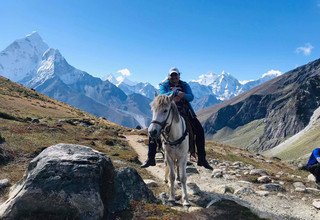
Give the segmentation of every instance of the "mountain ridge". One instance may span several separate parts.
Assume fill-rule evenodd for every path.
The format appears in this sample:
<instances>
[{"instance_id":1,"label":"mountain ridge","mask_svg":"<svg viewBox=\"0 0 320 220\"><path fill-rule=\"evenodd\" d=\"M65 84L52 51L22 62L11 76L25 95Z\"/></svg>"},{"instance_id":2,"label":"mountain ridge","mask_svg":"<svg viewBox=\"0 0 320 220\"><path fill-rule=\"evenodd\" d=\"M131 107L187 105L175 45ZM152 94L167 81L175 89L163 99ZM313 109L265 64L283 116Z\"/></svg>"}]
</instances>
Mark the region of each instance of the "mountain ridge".
<instances>
[{"instance_id":1,"label":"mountain ridge","mask_svg":"<svg viewBox=\"0 0 320 220\"><path fill-rule=\"evenodd\" d=\"M272 148L284 140L289 136L293 135L304 128L308 123L313 112L320 104L320 59L314 61L290 71L259 86L247 92L218 105L200 112L200 117L207 135L208 136L214 135L217 131L225 127L233 129L259 119L264 119L266 126L263 135L252 141L251 146L247 146L247 148L261 151Z\"/></svg>"}]
</instances>

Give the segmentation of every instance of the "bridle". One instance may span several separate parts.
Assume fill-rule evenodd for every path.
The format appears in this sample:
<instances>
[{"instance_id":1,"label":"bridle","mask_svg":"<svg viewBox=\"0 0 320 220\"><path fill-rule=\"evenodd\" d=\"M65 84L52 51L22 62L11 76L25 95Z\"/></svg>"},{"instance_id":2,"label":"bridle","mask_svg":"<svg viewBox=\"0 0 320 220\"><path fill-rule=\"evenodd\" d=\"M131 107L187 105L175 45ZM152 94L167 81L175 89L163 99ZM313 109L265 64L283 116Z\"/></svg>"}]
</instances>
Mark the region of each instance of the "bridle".
<instances>
[{"instance_id":1,"label":"bridle","mask_svg":"<svg viewBox=\"0 0 320 220\"><path fill-rule=\"evenodd\" d=\"M168 114L166 118L163 122L160 122L156 120L151 121L151 123L158 124L161 126L160 132L162 136L165 141L164 143L167 145L173 146L177 146L183 142L185 138L188 134L187 128L184 123L182 124L186 127L185 128L183 135L178 139L174 141L169 141L168 138L169 138L168 135L171 129L171 127L173 120L173 116L169 126L167 122L167 121L171 113L172 107L173 106L171 106ZM180 114L179 117L181 117Z\"/></svg>"},{"instance_id":2,"label":"bridle","mask_svg":"<svg viewBox=\"0 0 320 220\"><path fill-rule=\"evenodd\" d=\"M156 120L152 120L151 123L158 124L161 126L160 132L162 133L167 126L165 125L167 125L167 121L170 115L172 108L172 106L170 106L170 109L168 114L166 118L163 122L160 122ZM173 120L172 119L170 124L168 134L170 131L171 125Z\"/></svg>"}]
</instances>

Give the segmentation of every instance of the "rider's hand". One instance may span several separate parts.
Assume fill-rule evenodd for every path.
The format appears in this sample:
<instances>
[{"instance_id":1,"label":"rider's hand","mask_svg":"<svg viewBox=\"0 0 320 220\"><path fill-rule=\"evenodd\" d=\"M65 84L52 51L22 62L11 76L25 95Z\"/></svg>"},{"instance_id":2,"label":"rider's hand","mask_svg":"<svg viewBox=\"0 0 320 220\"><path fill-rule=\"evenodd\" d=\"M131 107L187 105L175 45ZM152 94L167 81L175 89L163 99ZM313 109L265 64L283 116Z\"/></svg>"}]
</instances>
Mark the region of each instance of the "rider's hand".
<instances>
[{"instance_id":1,"label":"rider's hand","mask_svg":"<svg viewBox=\"0 0 320 220\"><path fill-rule=\"evenodd\" d=\"M175 96L173 100L175 101L173 102L177 102L176 103L180 101L182 99L178 96Z\"/></svg>"},{"instance_id":2,"label":"rider's hand","mask_svg":"<svg viewBox=\"0 0 320 220\"><path fill-rule=\"evenodd\" d=\"M179 92L177 96L181 98L179 99L182 99L184 97L185 93L180 91Z\"/></svg>"}]
</instances>

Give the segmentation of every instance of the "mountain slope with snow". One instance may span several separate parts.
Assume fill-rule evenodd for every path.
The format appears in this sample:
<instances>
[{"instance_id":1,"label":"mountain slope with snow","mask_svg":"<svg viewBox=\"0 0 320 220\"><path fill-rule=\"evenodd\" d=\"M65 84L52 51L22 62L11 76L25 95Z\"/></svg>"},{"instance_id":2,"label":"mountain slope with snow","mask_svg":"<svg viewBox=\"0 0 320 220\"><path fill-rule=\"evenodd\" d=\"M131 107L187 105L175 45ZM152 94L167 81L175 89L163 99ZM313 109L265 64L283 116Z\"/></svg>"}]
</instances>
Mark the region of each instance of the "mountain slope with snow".
<instances>
[{"instance_id":1,"label":"mountain slope with snow","mask_svg":"<svg viewBox=\"0 0 320 220\"><path fill-rule=\"evenodd\" d=\"M135 127L138 125L145 127L151 119L151 113L149 106L147 110L132 106L139 106L143 103L149 103L150 101L147 97L141 96L133 100L129 97L119 88L108 81L104 81L85 72L77 69L70 65L57 49L50 48L44 43L39 34L35 32L23 39L17 40L3 51L0 58L1 74L10 79L21 83L42 93L96 115L105 117L109 120L128 127ZM141 118L146 118L140 125Z\"/></svg>"},{"instance_id":2,"label":"mountain slope with snow","mask_svg":"<svg viewBox=\"0 0 320 220\"><path fill-rule=\"evenodd\" d=\"M37 32L33 32L32 34L28 35L24 38L15 41L6 48L0 53L0 75L9 78L14 81L19 81L29 76L30 77L34 75L37 68L42 59L42 56L47 49L50 47L45 43Z\"/></svg>"}]
</instances>

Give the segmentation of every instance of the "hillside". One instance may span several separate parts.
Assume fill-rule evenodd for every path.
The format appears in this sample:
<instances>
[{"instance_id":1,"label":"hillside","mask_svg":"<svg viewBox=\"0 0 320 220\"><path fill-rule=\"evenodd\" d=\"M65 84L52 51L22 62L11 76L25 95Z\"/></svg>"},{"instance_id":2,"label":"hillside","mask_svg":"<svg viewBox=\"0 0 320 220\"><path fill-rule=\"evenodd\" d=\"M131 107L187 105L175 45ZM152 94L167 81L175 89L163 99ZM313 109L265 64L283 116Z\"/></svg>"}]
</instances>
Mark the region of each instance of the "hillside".
<instances>
[{"instance_id":1,"label":"hillside","mask_svg":"<svg viewBox=\"0 0 320 220\"><path fill-rule=\"evenodd\" d=\"M301 162L305 162L310 155L310 152L316 147L320 146L320 108L317 108L312 116L308 125L302 130L298 133L270 150L264 152L264 155L271 156L275 156L285 160L293 160L297 162L295 163Z\"/></svg>"},{"instance_id":2,"label":"hillside","mask_svg":"<svg viewBox=\"0 0 320 220\"><path fill-rule=\"evenodd\" d=\"M14 182L18 181L22 177L28 162L44 148L59 143L72 143L86 145L98 150L118 159L130 162L135 160L136 154L128 148L127 143L121 134L128 129L117 125L102 118L98 118L68 105L50 98L37 92L12 82L5 78L0 76L0 165L0 179L7 178Z\"/></svg>"},{"instance_id":3,"label":"hillside","mask_svg":"<svg viewBox=\"0 0 320 220\"><path fill-rule=\"evenodd\" d=\"M315 109L319 107L320 103L320 59L319 59L288 72L261 85L256 87L248 92L200 112L199 117L204 127L208 139L219 141L230 144L234 146L250 149L261 152L274 147L300 131L306 127Z\"/></svg>"},{"instance_id":4,"label":"hillside","mask_svg":"<svg viewBox=\"0 0 320 220\"><path fill-rule=\"evenodd\" d=\"M12 82L4 77L0 77L0 179L9 179L11 184L18 182L22 177L27 168L29 162L45 148L58 143L71 143L85 145L104 153L111 158L115 167L134 167L144 179L152 179L158 182L156 187L150 187L155 195L163 194L167 189L159 179L146 169L140 169L139 154L147 155L146 147L140 140L136 144L140 153L134 151L128 142L133 133L141 140L146 140L145 131L134 131L114 124L102 118L97 118L63 103L50 98L37 92ZM198 183L200 188L206 190L207 196L203 197L191 196L193 204L188 213L178 207L174 207L177 211L166 205L141 203L137 202L133 203L130 216L137 219L152 217L156 219L193 219L196 214L208 219L218 219L222 216L256 216L248 208L255 210L254 213L264 216L276 216L284 212L282 208L262 213L254 208L246 205L246 200L239 200L219 191L220 180L216 179L207 180L211 175L208 171L197 168L201 175L201 179L197 176L190 177L190 183ZM246 151L240 149L236 150L228 146L207 142L207 157L217 169L224 164L241 163L246 164L246 166L264 169L278 182L284 181L285 187L292 189L291 182L302 181L307 187L313 187L313 183L306 180L307 172L299 171L292 167L275 160L269 160L258 155L253 155ZM314 195L306 196L306 209L311 210L306 213L313 213L311 205ZM255 185L257 177L246 174L239 178L248 181ZM4 202L8 195L9 188L5 190L0 189L0 203ZM212 205L212 200L218 194L223 200ZM129 213L119 213L120 217L127 218ZM207 188L209 183L214 185L213 192ZM276 176L280 172L285 172L284 176ZM264 198L255 196L249 200ZM209 209L204 209L209 203L211 204ZM163 167L160 162L159 166L163 173ZM279 200L273 195L271 199ZM202 186L201 182L208 184ZM235 171L229 170L230 174ZM269 206L265 205L262 210ZM220 161L217 166L216 161ZM206 181L201 181L204 177Z\"/></svg>"}]
</instances>

